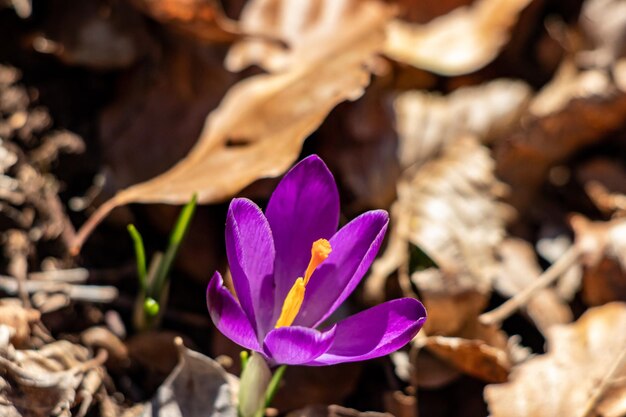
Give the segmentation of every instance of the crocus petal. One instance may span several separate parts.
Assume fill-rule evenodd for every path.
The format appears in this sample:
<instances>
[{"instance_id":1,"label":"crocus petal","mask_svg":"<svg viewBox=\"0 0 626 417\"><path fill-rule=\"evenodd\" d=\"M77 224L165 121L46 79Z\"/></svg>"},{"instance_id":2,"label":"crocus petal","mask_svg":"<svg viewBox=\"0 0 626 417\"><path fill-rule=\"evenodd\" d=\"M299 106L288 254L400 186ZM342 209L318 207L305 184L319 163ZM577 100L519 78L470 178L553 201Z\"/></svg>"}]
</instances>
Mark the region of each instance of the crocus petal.
<instances>
[{"instance_id":1,"label":"crocus petal","mask_svg":"<svg viewBox=\"0 0 626 417\"><path fill-rule=\"evenodd\" d=\"M292 168L280 182L270 198L266 211L266 215L273 233L276 249L275 276L277 304L273 314L276 319L280 313L281 303L298 277L303 276L311 255L311 245L320 238L329 239L337 230L339 218L339 197L337 187L332 175L322 160L314 155L306 158Z\"/></svg>"},{"instance_id":2,"label":"crocus petal","mask_svg":"<svg viewBox=\"0 0 626 417\"><path fill-rule=\"evenodd\" d=\"M247 316L230 292L224 287L222 276L216 271L208 285L206 295L207 305L212 321L221 333L236 343L248 349L260 351L260 346L255 333L254 329Z\"/></svg>"},{"instance_id":3,"label":"crocus petal","mask_svg":"<svg viewBox=\"0 0 626 417\"><path fill-rule=\"evenodd\" d=\"M306 327L316 327L335 311L339 306L354 290L373 261L381 245L388 223L388 214L382 210L368 211L356 218L341 229L330 239L332 250L329 257L317 268L307 286L303 304L294 324Z\"/></svg>"},{"instance_id":4,"label":"crocus petal","mask_svg":"<svg viewBox=\"0 0 626 417\"><path fill-rule=\"evenodd\" d=\"M426 311L420 302L411 298L404 298L386 302L347 318L335 325L335 337L333 343L326 353L306 365L329 365L338 363L360 361L380 357L395 351L405 345L416 335L423 325L426 319Z\"/></svg>"},{"instance_id":5,"label":"crocus petal","mask_svg":"<svg viewBox=\"0 0 626 417\"><path fill-rule=\"evenodd\" d=\"M261 210L251 200L240 198L232 201L229 208L226 225L226 249L235 291L240 304L261 339L264 335L267 328L272 328L271 322L274 305L274 294L273 269L275 253L271 230L267 221Z\"/></svg>"},{"instance_id":6,"label":"crocus petal","mask_svg":"<svg viewBox=\"0 0 626 417\"><path fill-rule=\"evenodd\" d=\"M333 342L335 331L334 327L324 332L309 328L294 326L280 327L269 332L266 337L263 344L264 353L269 357L271 362L278 364L284 364L295 365L308 363L326 352Z\"/></svg>"}]
</instances>

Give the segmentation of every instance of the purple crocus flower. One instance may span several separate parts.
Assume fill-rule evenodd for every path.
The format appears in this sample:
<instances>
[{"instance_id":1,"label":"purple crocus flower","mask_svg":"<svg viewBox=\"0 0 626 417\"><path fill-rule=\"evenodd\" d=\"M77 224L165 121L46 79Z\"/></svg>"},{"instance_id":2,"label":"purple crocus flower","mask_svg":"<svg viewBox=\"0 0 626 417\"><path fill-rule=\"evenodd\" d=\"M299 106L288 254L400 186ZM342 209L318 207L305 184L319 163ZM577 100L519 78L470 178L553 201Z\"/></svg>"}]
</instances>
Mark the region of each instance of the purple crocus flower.
<instances>
[{"instance_id":1,"label":"purple crocus flower","mask_svg":"<svg viewBox=\"0 0 626 417\"><path fill-rule=\"evenodd\" d=\"M385 355L399 349L415 336L426 320L426 311L419 301L409 298L393 300L358 313L322 330L318 328L354 290L370 266L381 245L388 223L388 214L382 210L369 211L359 216L337 231L339 219L339 195L333 176L319 157L311 156L298 163L285 175L272 195L264 214L252 201L242 198L233 199L229 207L226 225L226 250L236 297L226 288L219 272L214 273L207 290L207 303L211 318L221 332L240 346L262 353L271 365L284 364L317 366L365 360Z\"/></svg>"}]
</instances>

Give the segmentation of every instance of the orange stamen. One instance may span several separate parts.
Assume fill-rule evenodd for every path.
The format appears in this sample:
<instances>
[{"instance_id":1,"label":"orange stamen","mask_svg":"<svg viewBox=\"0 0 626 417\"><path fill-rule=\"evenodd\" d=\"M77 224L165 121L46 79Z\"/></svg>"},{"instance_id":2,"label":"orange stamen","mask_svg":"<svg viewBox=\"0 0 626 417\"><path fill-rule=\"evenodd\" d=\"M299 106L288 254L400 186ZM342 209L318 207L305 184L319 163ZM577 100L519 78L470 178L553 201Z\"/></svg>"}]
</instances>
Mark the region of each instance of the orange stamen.
<instances>
[{"instance_id":1,"label":"orange stamen","mask_svg":"<svg viewBox=\"0 0 626 417\"><path fill-rule=\"evenodd\" d=\"M284 301L279 319L277 321L275 328L290 326L295 319L299 311L303 301L305 292L305 284L303 278L299 277L290 290Z\"/></svg>"},{"instance_id":2,"label":"orange stamen","mask_svg":"<svg viewBox=\"0 0 626 417\"><path fill-rule=\"evenodd\" d=\"M304 283L307 285L315 269L328 257L332 250L330 243L325 239L319 239L313 243L311 251L311 258L305 273L304 278Z\"/></svg>"}]
</instances>

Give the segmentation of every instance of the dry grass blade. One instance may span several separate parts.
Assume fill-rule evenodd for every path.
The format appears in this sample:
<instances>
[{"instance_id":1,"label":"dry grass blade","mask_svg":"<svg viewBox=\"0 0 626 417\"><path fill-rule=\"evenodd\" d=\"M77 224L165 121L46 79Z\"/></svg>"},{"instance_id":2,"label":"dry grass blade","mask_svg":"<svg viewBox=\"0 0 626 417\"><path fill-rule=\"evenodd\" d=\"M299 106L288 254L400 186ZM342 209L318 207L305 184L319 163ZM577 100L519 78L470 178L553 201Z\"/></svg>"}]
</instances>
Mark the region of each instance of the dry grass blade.
<instances>
[{"instance_id":1,"label":"dry grass blade","mask_svg":"<svg viewBox=\"0 0 626 417\"><path fill-rule=\"evenodd\" d=\"M626 305L622 303L613 303L591 309L573 324L553 326L548 332L548 353L532 359L514 369L509 383L489 386L485 388L485 396L493 417L526 417L561 416L584 417L597 415L594 411L597 407L606 409L605 399L613 401L626 395L626 387L615 384L618 379L626 376L626 333L615 329L626 329ZM605 415L619 415L607 413Z\"/></svg>"},{"instance_id":2,"label":"dry grass blade","mask_svg":"<svg viewBox=\"0 0 626 417\"><path fill-rule=\"evenodd\" d=\"M218 108L208 116L205 126L196 145L188 155L170 170L150 180L125 189L99 208L81 230L73 246L77 252L89 232L115 207L132 202L181 204L188 201L193 192L197 193L199 204L225 200L258 178L277 176L284 172L297 157L307 136L316 129L333 107L345 100L358 98L369 81L370 73L363 65L382 49L384 38L384 27L390 17L390 11L386 6L370 1L360 3L360 7L342 27L342 31L326 35L315 52L304 57L290 71L275 75L259 75L240 82L229 91Z\"/></svg>"},{"instance_id":3,"label":"dry grass blade","mask_svg":"<svg viewBox=\"0 0 626 417\"><path fill-rule=\"evenodd\" d=\"M458 75L473 72L483 67L494 59L509 39L509 31L516 22L519 14L532 0L480 0L469 6L461 7L424 25L411 24L398 20L391 23L388 28L388 37L384 54L395 60L437 73L447 75Z\"/></svg>"},{"instance_id":4,"label":"dry grass blade","mask_svg":"<svg viewBox=\"0 0 626 417\"><path fill-rule=\"evenodd\" d=\"M495 289L505 296L512 297L523 293L526 288L531 287L542 277L541 270L536 259L532 246L527 242L520 239L506 238L500 246L498 252L501 259L499 272L494 284ZM544 335L546 331L551 325L572 322L572 312L568 305L562 300L553 289L542 287L535 291L524 307L526 313Z\"/></svg>"}]
</instances>

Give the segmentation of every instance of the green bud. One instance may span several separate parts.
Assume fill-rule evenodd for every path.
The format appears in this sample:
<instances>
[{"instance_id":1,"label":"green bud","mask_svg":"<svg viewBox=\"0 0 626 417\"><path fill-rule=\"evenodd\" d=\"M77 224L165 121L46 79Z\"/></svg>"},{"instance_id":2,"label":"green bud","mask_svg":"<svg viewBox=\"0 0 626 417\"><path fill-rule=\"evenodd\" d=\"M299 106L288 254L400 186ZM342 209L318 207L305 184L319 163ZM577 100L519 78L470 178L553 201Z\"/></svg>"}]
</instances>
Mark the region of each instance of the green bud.
<instances>
[{"instance_id":1,"label":"green bud","mask_svg":"<svg viewBox=\"0 0 626 417\"><path fill-rule=\"evenodd\" d=\"M144 310L146 314L152 317L154 317L158 315L160 308L159 303L155 300L149 297L144 300Z\"/></svg>"}]
</instances>

